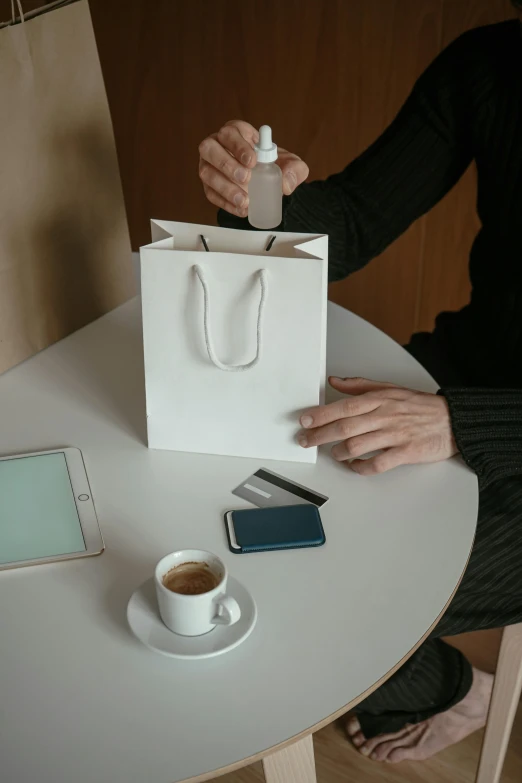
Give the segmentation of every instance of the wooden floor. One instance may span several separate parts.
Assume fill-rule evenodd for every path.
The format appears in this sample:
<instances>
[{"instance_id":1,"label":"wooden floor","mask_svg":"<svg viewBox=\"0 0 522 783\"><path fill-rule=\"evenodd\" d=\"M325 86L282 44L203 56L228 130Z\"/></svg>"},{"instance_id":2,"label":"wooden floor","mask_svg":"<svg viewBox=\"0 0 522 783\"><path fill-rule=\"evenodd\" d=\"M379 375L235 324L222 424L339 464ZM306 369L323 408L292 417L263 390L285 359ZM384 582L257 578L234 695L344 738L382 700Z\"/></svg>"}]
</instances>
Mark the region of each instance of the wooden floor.
<instances>
[{"instance_id":1,"label":"wooden floor","mask_svg":"<svg viewBox=\"0 0 522 783\"><path fill-rule=\"evenodd\" d=\"M476 734L428 761L419 763L404 763L397 765L384 765L369 761L356 752L345 739L340 721L317 733L314 738L318 783L473 783L482 739L482 732ZM454 638L455 645L464 651L473 664L487 671L494 671L500 638L500 632L488 631ZM501 783L522 783L522 702L516 719ZM219 778L222 783L262 783L264 779L260 763Z\"/></svg>"}]
</instances>

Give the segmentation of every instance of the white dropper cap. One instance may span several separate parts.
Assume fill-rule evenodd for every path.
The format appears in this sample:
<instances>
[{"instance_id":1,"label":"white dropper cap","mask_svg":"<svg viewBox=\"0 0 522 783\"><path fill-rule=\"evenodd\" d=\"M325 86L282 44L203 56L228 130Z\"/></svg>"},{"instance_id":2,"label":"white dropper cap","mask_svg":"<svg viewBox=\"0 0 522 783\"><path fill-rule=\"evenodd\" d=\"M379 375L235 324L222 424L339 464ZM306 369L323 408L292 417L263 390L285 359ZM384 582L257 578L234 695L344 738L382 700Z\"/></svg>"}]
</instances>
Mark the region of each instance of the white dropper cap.
<instances>
[{"instance_id":1,"label":"white dropper cap","mask_svg":"<svg viewBox=\"0 0 522 783\"><path fill-rule=\"evenodd\" d=\"M267 125L263 125L260 129L259 134L259 142L255 145L255 149L257 156L257 161L260 163L270 163L276 161L278 157L277 146L272 141L272 132L271 127Z\"/></svg>"}]
</instances>

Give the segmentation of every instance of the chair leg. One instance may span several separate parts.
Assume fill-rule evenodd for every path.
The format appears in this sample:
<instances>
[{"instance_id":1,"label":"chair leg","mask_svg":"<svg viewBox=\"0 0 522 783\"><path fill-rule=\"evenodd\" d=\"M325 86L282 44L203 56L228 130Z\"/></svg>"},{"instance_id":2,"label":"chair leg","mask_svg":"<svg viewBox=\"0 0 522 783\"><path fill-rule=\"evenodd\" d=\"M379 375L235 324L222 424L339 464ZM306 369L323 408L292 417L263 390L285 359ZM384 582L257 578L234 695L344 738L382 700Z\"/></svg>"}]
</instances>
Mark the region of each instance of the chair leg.
<instances>
[{"instance_id":1,"label":"chair leg","mask_svg":"<svg viewBox=\"0 0 522 783\"><path fill-rule=\"evenodd\" d=\"M499 783L501 773L522 688L522 623L504 628L492 694L485 734L475 783Z\"/></svg>"}]
</instances>

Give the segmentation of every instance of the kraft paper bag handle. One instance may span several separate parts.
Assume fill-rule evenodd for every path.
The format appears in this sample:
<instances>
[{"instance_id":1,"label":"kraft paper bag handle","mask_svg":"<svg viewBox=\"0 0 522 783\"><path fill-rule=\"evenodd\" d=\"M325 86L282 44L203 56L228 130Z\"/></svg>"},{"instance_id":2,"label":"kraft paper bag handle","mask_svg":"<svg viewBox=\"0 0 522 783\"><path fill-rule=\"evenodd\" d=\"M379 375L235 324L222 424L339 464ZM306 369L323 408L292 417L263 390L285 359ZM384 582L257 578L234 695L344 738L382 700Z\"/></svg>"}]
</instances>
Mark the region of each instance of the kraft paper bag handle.
<instances>
[{"instance_id":1,"label":"kraft paper bag handle","mask_svg":"<svg viewBox=\"0 0 522 783\"><path fill-rule=\"evenodd\" d=\"M16 0L16 5L18 9L20 20L22 24L25 23L25 19L21 2L21 0ZM16 20L15 7L15 0L11 0L11 6L12 24L15 24Z\"/></svg>"},{"instance_id":2,"label":"kraft paper bag handle","mask_svg":"<svg viewBox=\"0 0 522 783\"><path fill-rule=\"evenodd\" d=\"M221 362L218 358L214 350L210 324L210 297L208 285L205 276L204 271L200 265L194 265L193 268L202 286L204 298L204 333L207 352L210 360L215 367L223 371L232 372L240 372L249 370L256 366L260 361L262 348L262 328L265 305L268 291L267 276L267 269L259 269L256 274L260 284L261 292L258 310L257 325L257 347L255 356L250 362L240 365L229 365Z\"/></svg>"}]
</instances>

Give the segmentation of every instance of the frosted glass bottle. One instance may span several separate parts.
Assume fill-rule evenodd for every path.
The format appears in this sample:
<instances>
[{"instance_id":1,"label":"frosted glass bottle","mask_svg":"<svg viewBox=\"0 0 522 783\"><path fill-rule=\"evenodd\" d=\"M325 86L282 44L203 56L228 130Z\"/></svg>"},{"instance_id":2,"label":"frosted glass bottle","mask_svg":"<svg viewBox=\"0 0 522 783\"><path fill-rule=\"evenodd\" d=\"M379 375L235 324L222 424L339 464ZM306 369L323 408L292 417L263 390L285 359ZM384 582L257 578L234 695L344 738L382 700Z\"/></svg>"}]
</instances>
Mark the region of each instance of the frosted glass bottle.
<instances>
[{"instance_id":1,"label":"frosted glass bottle","mask_svg":"<svg viewBox=\"0 0 522 783\"><path fill-rule=\"evenodd\" d=\"M252 172L249 187L249 197L248 220L253 227L260 229L270 229L278 227L282 220L282 171L275 162L277 158L277 146L272 143L272 132L269 126L265 125L260 128L259 143L254 146L257 156L257 163Z\"/></svg>"}]
</instances>

